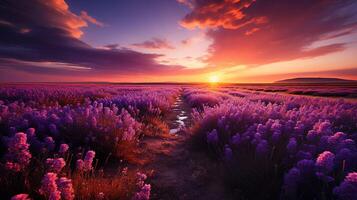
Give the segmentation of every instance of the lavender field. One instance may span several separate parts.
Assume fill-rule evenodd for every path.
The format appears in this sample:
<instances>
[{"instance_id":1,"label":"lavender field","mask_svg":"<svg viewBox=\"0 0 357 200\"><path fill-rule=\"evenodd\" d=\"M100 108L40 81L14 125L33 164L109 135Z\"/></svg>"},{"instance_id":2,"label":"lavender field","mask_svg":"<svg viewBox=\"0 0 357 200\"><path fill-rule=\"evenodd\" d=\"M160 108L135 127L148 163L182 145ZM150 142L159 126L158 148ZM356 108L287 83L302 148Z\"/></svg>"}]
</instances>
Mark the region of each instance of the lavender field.
<instances>
[{"instance_id":1,"label":"lavender field","mask_svg":"<svg viewBox=\"0 0 357 200\"><path fill-rule=\"evenodd\" d=\"M314 200L357 200L357 0L113 0L90 1L68 0L0 0L0 200Z\"/></svg>"},{"instance_id":2,"label":"lavender field","mask_svg":"<svg viewBox=\"0 0 357 200\"><path fill-rule=\"evenodd\" d=\"M357 200L357 113L356 86L309 86L309 91L321 92L317 95L311 96L301 94L297 95L288 91L304 90L298 86L263 86L162 84L2 84L0 88L0 199L22 200L35 199L65 200L80 199L121 199L136 200L159 199L276 199ZM343 91L349 95L324 95L328 91Z\"/></svg>"}]
</instances>

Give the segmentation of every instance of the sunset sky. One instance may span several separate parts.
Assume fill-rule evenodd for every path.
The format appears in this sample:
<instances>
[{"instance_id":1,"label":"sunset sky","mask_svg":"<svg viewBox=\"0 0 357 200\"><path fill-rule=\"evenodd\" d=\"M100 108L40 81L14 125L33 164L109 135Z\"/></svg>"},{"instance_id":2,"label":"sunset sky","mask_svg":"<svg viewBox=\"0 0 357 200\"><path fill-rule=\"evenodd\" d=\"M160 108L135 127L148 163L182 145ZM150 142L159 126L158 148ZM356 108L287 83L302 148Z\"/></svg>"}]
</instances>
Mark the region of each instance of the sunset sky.
<instances>
[{"instance_id":1,"label":"sunset sky","mask_svg":"<svg viewBox=\"0 0 357 200\"><path fill-rule=\"evenodd\" d=\"M32 81L100 81L123 82L196 82L207 81L214 76L223 82L272 82L281 79L299 77L334 77L352 79L357 79L357 0L351 0L134 0L17 0L1 0L0 5L0 82Z\"/></svg>"}]
</instances>

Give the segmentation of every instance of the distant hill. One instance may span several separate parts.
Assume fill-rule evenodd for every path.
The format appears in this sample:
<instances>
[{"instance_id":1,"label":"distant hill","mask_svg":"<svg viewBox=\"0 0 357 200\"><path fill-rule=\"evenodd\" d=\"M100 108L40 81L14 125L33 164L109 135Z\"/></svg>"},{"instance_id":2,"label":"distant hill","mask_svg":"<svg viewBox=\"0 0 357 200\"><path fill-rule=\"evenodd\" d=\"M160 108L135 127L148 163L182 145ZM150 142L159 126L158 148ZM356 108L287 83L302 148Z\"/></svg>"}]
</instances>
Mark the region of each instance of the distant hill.
<instances>
[{"instance_id":1,"label":"distant hill","mask_svg":"<svg viewBox=\"0 0 357 200\"><path fill-rule=\"evenodd\" d=\"M303 78L296 78L280 80L275 82L276 83L343 83L356 82L355 80L351 80L336 78L315 78L305 77Z\"/></svg>"}]
</instances>

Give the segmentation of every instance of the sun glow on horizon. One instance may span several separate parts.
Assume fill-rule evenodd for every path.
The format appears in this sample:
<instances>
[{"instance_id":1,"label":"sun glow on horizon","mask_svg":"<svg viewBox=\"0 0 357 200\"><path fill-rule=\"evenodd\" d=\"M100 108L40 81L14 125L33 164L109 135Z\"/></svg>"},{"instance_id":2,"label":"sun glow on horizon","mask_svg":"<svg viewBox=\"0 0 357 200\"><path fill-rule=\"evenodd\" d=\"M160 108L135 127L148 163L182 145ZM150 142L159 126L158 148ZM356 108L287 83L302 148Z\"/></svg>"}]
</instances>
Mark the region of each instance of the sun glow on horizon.
<instances>
[{"instance_id":1,"label":"sun glow on horizon","mask_svg":"<svg viewBox=\"0 0 357 200\"><path fill-rule=\"evenodd\" d=\"M220 77L217 75L212 75L210 76L208 81L213 84L218 83L220 81Z\"/></svg>"}]
</instances>

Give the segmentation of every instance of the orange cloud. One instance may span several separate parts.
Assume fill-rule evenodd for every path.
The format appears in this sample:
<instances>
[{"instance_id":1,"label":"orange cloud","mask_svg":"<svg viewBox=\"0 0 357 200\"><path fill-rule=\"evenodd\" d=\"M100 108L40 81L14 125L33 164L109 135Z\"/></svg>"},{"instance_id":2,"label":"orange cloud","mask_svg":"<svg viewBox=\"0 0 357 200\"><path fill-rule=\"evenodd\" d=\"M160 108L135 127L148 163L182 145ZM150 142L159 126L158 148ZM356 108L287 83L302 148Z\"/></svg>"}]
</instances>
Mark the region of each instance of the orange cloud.
<instances>
[{"instance_id":1,"label":"orange cloud","mask_svg":"<svg viewBox=\"0 0 357 200\"><path fill-rule=\"evenodd\" d=\"M302 58L310 58L344 50L347 45L340 41L335 43L326 43L317 48L306 50L313 44L327 38L332 39L342 36L346 36L352 33L356 30L357 18L357 14L352 12L357 6L352 0L340 1L331 0L315 1L277 0L272 1L266 0L261 1L249 0L208 0L204 1L200 0L189 0L192 9L193 10L182 19L181 24L187 28L193 28L197 27L206 29L206 34L214 41L210 47L210 56L207 60L208 63L215 66L228 66L244 65L255 66L265 64Z\"/></svg>"},{"instance_id":2,"label":"orange cloud","mask_svg":"<svg viewBox=\"0 0 357 200\"><path fill-rule=\"evenodd\" d=\"M96 19L88 15L89 14L85 11L81 11L81 15L80 15L82 19L96 25L100 26L104 26L104 24Z\"/></svg>"},{"instance_id":3,"label":"orange cloud","mask_svg":"<svg viewBox=\"0 0 357 200\"><path fill-rule=\"evenodd\" d=\"M250 35L251 35L260 30L261 29L254 27L256 28L252 28L252 29L245 32L245 35L249 36Z\"/></svg>"},{"instance_id":4,"label":"orange cloud","mask_svg":"<svg viewBox=\"0 0 357 200\"><path fill-rule=\"evenodd\" d=\"M236 22L242 19L246 16L243 11L245 9L249 7L255 0L225 0L223 1L200 1L190 2L189 5L193 5L193 11L189 14L185 16L185 18L181 21L181 25L187 28L194 28L196 27L203 28L210 27L208 28L222 27L228 29L235 29L239 28L243 25ZM189 3L183 2L187 5Z\"/></svg>"},{"instance_id":5,"label":"orange cloud","mask_svg":"<svg viewBox=\"0 0 357 200\"><path fill-rule=\"evenodd\" d=\"M56 27L60 27L64 30L66 31L72 36L76 38L80 38L83 34L83 33L80 29L80 28L88 26L88 25L85 20L70 11L69 8L68 4L63 0L50 0L46 1L39 2L34 6L38 6L38 9L41 9L42 13L39 13L39 15L44 15L42 16L47 18L42 19L51 23ZM43 5L40 4L42 3ZM47 12L42 12L45 11Z\"/></svg>"},{"instance_id":6,"label":"orange cloud","mask_svg":"<svg viewBox=\"0 0 357 200\"><path fill-rule=\"evenodd\" d=\"M38 9L37 16L43 18L40 20L53 24L54 27L58 27L66 31L72 36L76 38L80 38L83 34L81 28L89 26L87 22L100 26L103 26L103 24L94 18L89 15L86 11L81 11L81 15L76 15L75 13L71 12L67 3L63 0L49 0L45 1L39 1L33 6L35 10Z\"/></svg>"}]
</instances>

